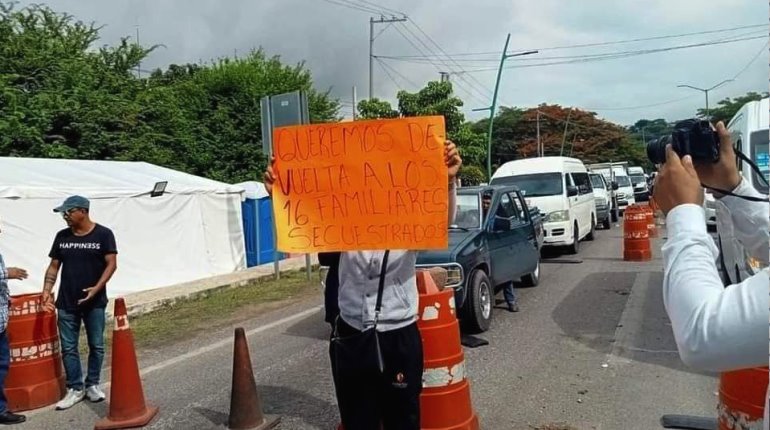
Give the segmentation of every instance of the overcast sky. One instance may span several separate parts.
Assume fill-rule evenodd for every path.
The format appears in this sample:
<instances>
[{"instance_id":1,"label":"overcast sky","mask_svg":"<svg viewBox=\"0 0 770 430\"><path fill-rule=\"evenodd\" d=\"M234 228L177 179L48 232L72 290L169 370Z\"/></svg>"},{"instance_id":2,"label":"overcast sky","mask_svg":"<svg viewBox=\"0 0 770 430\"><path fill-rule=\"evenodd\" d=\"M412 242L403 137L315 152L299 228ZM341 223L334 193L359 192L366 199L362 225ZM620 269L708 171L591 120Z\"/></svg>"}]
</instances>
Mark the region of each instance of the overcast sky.
<instances>
[{"instance_id":1,"label":"overcast sky","mask_svg":"<svg viewBox=\"0 0 770 430\"><path fill-rule=\"evenodd\" d=\"M368 0L383 7L405 12L411 22L391 26L377 25L375 31L386 30L375 41L375 56L410 56L421 55L399 31L424 51L428 51L414 36L419 36L435 53L436 49L418 29L424 30L447 54L460 54L501 51L507 33L512 33L509 52L569 45L586 44L717 30L750 25L766 26L726 32L612 45L540 51L537 55L509 59L507 64L517 65L548 61L537 57L557 57L664 48L735 38L767 35L768 3L757 0L628 0L624 1L602 0ZM153 53L143 68L150 69L176 63L205 61L261 47L291 63L305 60L313 73L318 89L332 89L332 94L349 103L354 84L361 99L368 95L368 61L369 13L316 0L50 0L47 5L81 19L104 25L101 43L113 44L123 36L134 36L138 25L141 43L166 45ZM721 98L768 90L768 51L766 38L595 62L508 69L503 72L500 94L501 104L529 107L545 102L596 110L602 117L626 125L639 119L662 117L671 120L692 116L705 102L703 93L676 87L679 83L705 88L735 76L756 56L756 60L733 82L713 91L710 97L712 106ZM394 101L398 88L413 90L440 76L436 66L380 58L390 69L396 85L375 60L375 96ZM466 114L475 119L484 113L471 113L469 109L488 106L496 75L495 70L451 76L457 92L466 102ZM440 69L453 71L496 68L498 54L454 56L458 63L435 61ZM632 109L617 109L657 104L673 100L679 100L669 104Z\"/></svg>"}]
</instances>

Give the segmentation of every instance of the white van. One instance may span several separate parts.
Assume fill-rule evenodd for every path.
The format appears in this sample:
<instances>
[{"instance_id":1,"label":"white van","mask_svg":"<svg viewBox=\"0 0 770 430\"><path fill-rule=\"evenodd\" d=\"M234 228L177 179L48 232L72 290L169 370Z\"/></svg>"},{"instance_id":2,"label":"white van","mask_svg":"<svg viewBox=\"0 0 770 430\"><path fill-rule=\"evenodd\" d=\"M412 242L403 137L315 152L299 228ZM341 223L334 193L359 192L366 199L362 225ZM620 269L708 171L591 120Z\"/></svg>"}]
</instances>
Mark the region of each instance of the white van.
<instances>
[{"instance_id":1,"label":"white van","mask_svg":"<svg viewBox=\"0 0 770 430\"><path fill-rule=\"evenodd\" d=\"M732 142L736 149L749 158L757 165L762 175L766 180L770 175L770 164L768 146L770 127L770 98L764 99L747 103L735 114L726 127L730 133ZM767 265L768 261L764 259L760 260L751 258L736 238L731 224L728 220L729 214L724 205L719 202L714 204L716 214L717 242L720 249L720 255L718 266L725 282L730 283L738 283L757 272L760 268ZM758 191L764 195L768 195L768 186L747 162L739 159L739 169L743 177Z\"/></svg>"},{"instance_id":2,"label":"white van","mask_svg":"<svg viewBox=\"0 0 770 430\"><path fill-rule=\"evenodd\" d=\"M611 191L612 193L611 187L606 181L603 175L599 173L589 173L589 177L591 182L595 198L595 203L598 223L601 223L604 229L611 229L611 208L612 204Z\"/></svg>"},{"instance_id":3,"label":"white van","mask_svg":"<svg viewBox=\"0 0 770 430\"><path fill-rule=\"evenodd\" d=\"M770 119L770 98L765 98L759 101L753 101L746 104L736 113L727 125L734 145L739 151L751 159L759 168L766 180L770 177L770 164L768 154L768 138ZM745 160L739 160L739 168L741 173L756 190L763 194L768 194L768 187Z\"/></svg>"},{"instance_id":4,"label":"white van","mask_svg":"<svg viewBox=\"0 0 770 430\"><path fill-rule=\"evenodd\" d=\"M618 204L618 210L622 215L627 207L636 203L633 183L625 168L613 168L613 179L615 183L617 183L618 188L616 193Z\"/></svg>"},{"instance_id":5,"label":"white van","mask_svg":"<svg viewBox=\"0 0 770 430\"><path fill-rule=\"evenodd\" d=\"M585 166L580 160L566 157L540 157L511 161L502 165L492 176L491 184L512 184L518 186L530 206L536 206L545 214L544 233L544 246L569 246L571 253L576 254L579 250L579 242L584 239L593 240L597 219L593 189Z\"/></svg>"}]
</instances>

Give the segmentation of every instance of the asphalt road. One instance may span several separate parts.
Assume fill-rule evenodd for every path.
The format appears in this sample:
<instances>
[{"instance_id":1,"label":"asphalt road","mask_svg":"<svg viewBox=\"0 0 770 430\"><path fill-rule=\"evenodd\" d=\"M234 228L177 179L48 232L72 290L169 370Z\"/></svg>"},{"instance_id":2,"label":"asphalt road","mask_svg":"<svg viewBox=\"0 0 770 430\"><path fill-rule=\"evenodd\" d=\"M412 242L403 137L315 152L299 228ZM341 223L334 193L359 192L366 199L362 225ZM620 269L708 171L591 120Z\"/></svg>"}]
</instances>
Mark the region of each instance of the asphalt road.
<instances>
[{"instance_id":1,"label":"asphalt road","mask_svg":"<svg viewBox=\"0 0 770 430\"><path fill-rule=\"evenodd\" d=\"M465 349L474 405L484 429L533 429L559 423L582 429L655 430L663 413L714 416L716 404L716 377L686 369L679 359L661 298L660 242L654 244L654 261L646 263L622 262L620 228L615 225L611 231L599 231L596 242L586 242L578 256L551 256L543 266L540 287L520 290L521 312L514 314L497 308L491 330L481 336L491 343L477 349ZM283 417L279 429L333 429L338 421L328 362L328 326L322 322L320 289L318 298L253 318L244 315L254 370L265 412ZM162 410L149 429L206 429L225 428L229 406L232 353L232 328L193 336L189 340L157 350L139 351L146 398ZM106 404L82 403L68 411L56 412L49 408L29 413L28 422L16 429L88 429L106 413Z\"/></svg>"}]
</instances>

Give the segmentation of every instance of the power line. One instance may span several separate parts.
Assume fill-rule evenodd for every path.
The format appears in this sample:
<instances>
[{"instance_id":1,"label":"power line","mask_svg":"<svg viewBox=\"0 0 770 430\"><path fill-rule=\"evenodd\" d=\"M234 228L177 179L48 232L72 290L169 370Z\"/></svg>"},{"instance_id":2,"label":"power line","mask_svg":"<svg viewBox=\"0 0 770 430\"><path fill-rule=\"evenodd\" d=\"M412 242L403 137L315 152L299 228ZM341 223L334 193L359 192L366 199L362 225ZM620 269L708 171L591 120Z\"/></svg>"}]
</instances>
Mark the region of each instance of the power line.
<instances>
[{"instance_id":1,"label":"power line","mask_svg":"<svg viewBox=\"0 0 770 430\"><path fill-rule=\"evenodd\" d=\"M375 40L381 35L388 29L393 25L393 22L390 22L386 27L381 30L378 34L373 37L374 41Z\"/></svg>"},{"instance_id":2,"label":"power line","mask_svg":"<svg viewBox=\"0 0 770 430\"><path fill-rule=\"evenodd\" d=\"M671 47L634 51L630 51L627 53L608 55L603 57L563 61L545 62L544 63L520 65L507 66L506 69L528 68L556 65L597 62L618 59L664 52L700 47L719 45L744 41L761 39L769 37L766 34L761 36L749 37L716 42L712 42L675 46ZM498 68L481 68L468 70L464 73L474 73L490 71L494 71Z\"/></svg>"},{"instance_id":3,"label":"power line","mask_svg":"<svg viewBox=\"0 0 770 430\"><path fill-rule=\"evenodd\" d=\"M388 68L385 67L383 62L382 61L378 59L377 61L381 68L386 74L394 84L397 88L402 89L398 83L388 69Z\"/></svg>"},{"instance_id":4,"label":"power line","mask_svg":"<svg viewBox=\"0 0 770 430\"><path fill-rule=\"evenodd\" d=\"M345 7L351 9L356 10L367 13L377 15L382 13L375 9L360 5L344 0L320 0L334 5Z\"/></svg>"},{"instance_id":5,"label":"power line","mask_svg":"<svg viewBox=\"0 0 770 430\"><path fill-rule=\"evenodd\" d=\"M400 15L406 18L406 14L404 12L400 11L387 7L385 7L373 2L365 0L358 0L362 3L364 3L369 5L375 8L378 8L379 10L387 12L387 14L391 14Z\"/></svg>"},{"instance_id":6,"label":"power line","mask_svg":"<svg viewBox=\"0 0 770 430\"><path fill-rule=\"evenodd\" d=\"M611 111L634 110L646 108L655 107L671 104L690 99L696 97L696 95L688 96L666 101L651 104L634 106L624 107L582 107L581 109L592 111Z\"/></svg>"},{"instance_id":7,"label":"power line","mask_svg":"<svg viewBox=\"0 0 770 430\"><path fill-rule=\"evenodd\" d=\"M544 60L563 60L586 59L590 59L608 57L624 54L635 53L640 52L640 50L628 50L624 51L619 51L594 54L567 55L553 56L519 57L510 60L510 61L525 62L541 62ZM381 55L380 57L387 60L392 60L413 63L425 63L432 60L431 58L411 56ZM462 58L452 58L453 62L484 63L495 63L499 62L499 58L476 59ZM729 41L735 38L756 35L765 35L766 31L762 30L722 39L709 41L703 43L714 43L724 41Z\"/></svg>"},{"instance_id":8,"label":"power line","mask_svg":"<svg viewBox=\"0 0 770 430\"><path fill-rule=\"evenodd\" d=\"M421 39L408 27L402 23L400 23L404 30L405 30L422 45L423 45L429 53L432 49ZM481 98L466 90L466 93L477 101L481 100L481 104L487 103L486 99L484 99L488 96L481 92L476 88L469 84L469 87L481 95ZM424 53L424 51L411 41L411 39L402 32L400 32L402 36L406 38L419 52ZM445 61L440 59L440 61L443 65L451 70L453 68ZM432 63L440 73L442 70L434 63ZM467 83L467 79L463 81ZM396 28L398 29L398 25Z\"/></svg>"},{"instance_id":9,"label":"power line","mask_svg":"<svg viewBox=\"0 0 770 430\"><path fill-rule=\"evenodd\" d=\"M751 28L766 28L767 24L763 23L764 24L748 25L715 30L657 36L620 40L607 42L588 43L582 44L555 46L540 48L530 48L524 49L521 51L537 50L541 51L554 50L571 49L600 46L604 46L637 42L655 40L669 39L708 34L722 33ZM453 57L457 57L479 55L494 55L499 57L502 53L499 51L488 51L484 52L470 52L447 54ZM403 58L420 58L425 56L400 56Z\"/></svg>"},{"instance_id":10,"label":"power line","mask_svg":"<svg viewBox=\"0 0 770 430\"><path fill-rule=\"evenodd\" d=\"M410 21L411 24L431 42L434 46L460 69L460 72L464 72L461 66L450 56L445 52L441 46L414 21ZM479 81L475 76L471 75L470 74L470 78L477 84L487 92L487 97L491 99L491 95L492 91L484 84ZM461 77L461 79L465 79Z\"/></svg>"},{"instance_id":11,"label":"power line","mask_svg":"<svg viewBox=\"0 0 770 430\"><path fill-rule=\"evenodd\" d=\"M736 79L746 71L757 59L763 53L770 43L770 42L766 42L753 58L747 63L745 67L738 72L732 79L734 80Z\"/></svg>"},{"instance_id":12,"label":"power line","mask_svg":"<svg viewBox=\"0 0 770 430\"><path fill-rule=\"evenodd\" d=\"M394 27L401 36L414 48L417 52L424 53L423 49L418 46L415 42L400 29L398 25L394 26ZM473 93L458 86L457 88L463 90L469 97L474 98L478 98ZM430 62L435 67L437 71L441 72L441 68L434 62ZM407 28L403 24L400 26ZM379 58L378 61L382 61Z\"/></svg>"},{"instance_id":13,"label":"power line","mask_svg":"<svg viewBox=\"0 0 770 430\"><path fill-rule=\"evenodd\" d=\"M481 85L482 91L474 83L469 81L463 76L464 74L455 70L443 59L439 58L439 61L461 80L483 98L479 99L482 104L487 104L487 99L491 99L490 95L491 91L482 84L478 83ZM442 48L424 31L415 23L411 22L431 43L437 47L440 52L444 52ZM434 51L418 36L407 27L404 24L404 28L424 46L428 52ZM448 57L450 62L451 58Z\"/></svg>"},{"instance_id":14,"label":"power line","mask_svg":"<svg viewBox=\"0 0 770 430\"><path fill-rule=\"evenodd\" d=\"M593 111L609 111L632 110L660 106L674 103L690 99L698 96L696 95L692 95L690 96L682 97L677 99L651 104L638 106L613 108L596 108L586 107L582 109ZM734 80L741 76L760 56L770 44L770 42L766 42L762 47L749 61L742 69L733 76L732 80Z\"/></svg>"},{"instance_id":15,"label":"power line","mask_svg":"<svg viewBox=\"0 0 770 430\"><path fill-rule=\"evenodd\" d=\"M391 66L387 64L381 60L377 59L378 62L382 68L387 70L388 69L399 76L400 77L409 84L418 89L421 85L417 84L409 78L407 77ZM404 89L402 88L401 88L396 82L396 86L400 89Z\"/></svg>"}]
</instances>

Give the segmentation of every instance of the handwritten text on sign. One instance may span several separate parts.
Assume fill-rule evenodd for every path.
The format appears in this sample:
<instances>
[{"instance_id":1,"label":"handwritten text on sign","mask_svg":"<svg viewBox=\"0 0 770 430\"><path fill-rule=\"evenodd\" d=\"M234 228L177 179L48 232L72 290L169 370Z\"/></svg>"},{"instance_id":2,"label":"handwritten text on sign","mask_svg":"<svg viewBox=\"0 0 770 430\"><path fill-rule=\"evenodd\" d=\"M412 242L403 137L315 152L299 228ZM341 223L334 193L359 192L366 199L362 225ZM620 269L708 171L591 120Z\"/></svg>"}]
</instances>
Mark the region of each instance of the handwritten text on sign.
<instances>
[{"instance_id":1,"label":"handwritten text on sign","mask_svg":"<svg viewBox=\"0 0 770 430\"><path fill-rule=\"evenodd\" d=\"M443 116L284 127L274 129L274 144L276 179L273 194L273 201L279 251L294 253L305 252L386 249L434 249L447 247L448 177L444 160L445 128Z\"/></svg>"}]
</instances>

